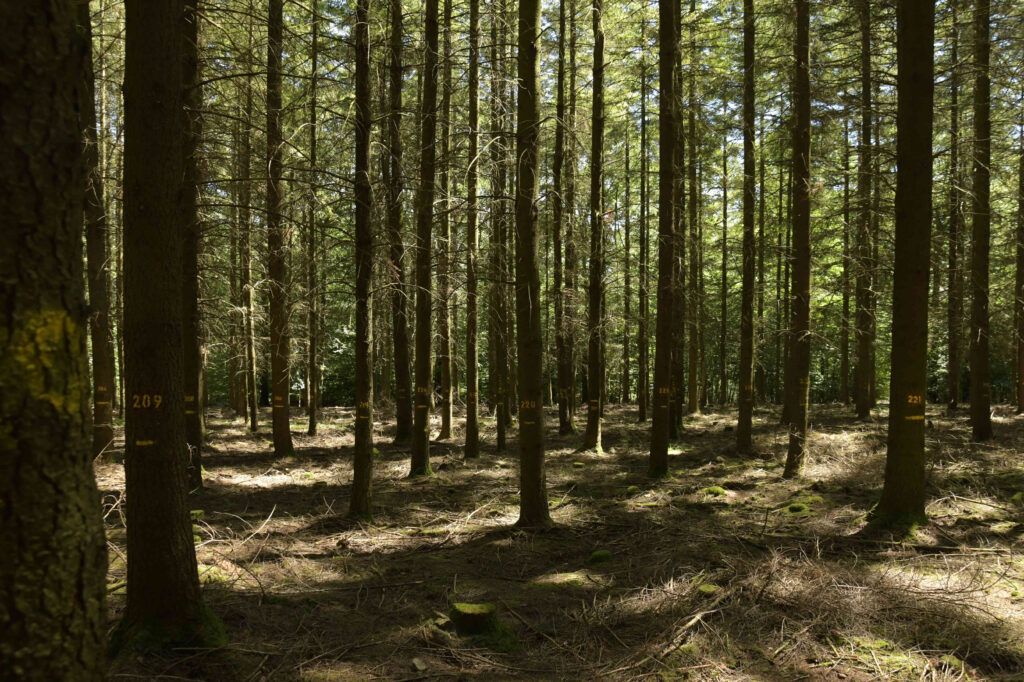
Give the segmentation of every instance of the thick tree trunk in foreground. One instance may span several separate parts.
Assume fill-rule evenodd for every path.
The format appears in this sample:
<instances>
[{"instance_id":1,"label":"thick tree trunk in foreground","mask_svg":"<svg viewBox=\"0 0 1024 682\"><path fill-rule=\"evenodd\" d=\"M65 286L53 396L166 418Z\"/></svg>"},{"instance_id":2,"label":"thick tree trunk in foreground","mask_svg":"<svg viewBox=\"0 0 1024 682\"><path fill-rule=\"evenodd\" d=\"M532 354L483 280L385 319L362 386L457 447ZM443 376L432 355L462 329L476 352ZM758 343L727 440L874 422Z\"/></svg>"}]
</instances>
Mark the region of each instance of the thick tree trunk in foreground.
<instances>
[{"instance_id":1,"label":"thick tree trunk in foreground","mask_svg":"<svg viewBox=\"0 0 1024 682\"><path fill-rule=\"evenodd\" d=\"M540 0L520 0L518 27L517 158L517 187L515 205L516 240L516 312L518 331L518 369L520 441L520 515L517 525L524 527L545 527L551 524L546 491L543 396L543 346L541 320L537 217L540 112L539 79Z\"/></svg>"},{"instance_id":2,"label":"thick tree trunk in foreground","mask_svg":"<svg viewBox=\"0 0 1024 682\"><path fill-rule=\"evenodd\" d=\"M593 91L591 145L590 218L590 251L588 301L589 320L588 325L588 393L587 424L582 448L601 448L601 433L602 391L604 371L603 334L604 259L603 200L604 86L604 41L602 0L594 0L592 15L594 40Z\"/></svg>"},{"instance_id":3,"label":"thick tree trunk in foreground","mask_svg":"<svg viewBox=\"0 0 1024 682\"><path fill-rule=\"evenodd\" d=\"M755 25L753 0L744 0L744 77L743 122L744 166L743 193L743 255L741 310L741 334L738 391L739 413L737 431L737 448L739 452L748 452L752 446L753 381L754 323L754 291L755 261L754 210L755 206L754 111L754 55Z\"/></svg>"},{"instance_id":4,"label":"thick tree trunk in foreground","mask_svg":"<svg viewBox=\"0 0 1024 682\"><path fill-rule=\"evenodd\" d=\"M0 676L28 680L105 680L106 554L98 497L92 469L85 303L83 290L82 251L83 188L96 163L82 154L82 132L95 140L88 62L88 11L80 12L81 27L77 27L73 3L5 3L0 33L0 127L3 131L0 176L4 191L0 197L5 247L0 250L0 305L4 311L0 339L0 422L5 433L0 443L0 547Z\"/></svg>"},{"instance_id":5,"label":"thick tree trunk in foreground","mask_svg":"<svg viewBox=\"0 0 1024 682\"><path fill-rule=\"evenodd\" d=\"M792 375L787 397L790 408L789 444L784 475L791 478L800 474L806 453L806 436L808 421L808 409L810 350L810 150L811 103L809 75L809 0L797 0L795 54L796 61L794 92L795 125L793 133L793 179L794 201L793 228L793 295L791 355Z\"/></svg>"},{"instance_id":6,"label":"thick tree trunk in foreground","mask_svg":"<svg viewBox=\"0 0 1024 682\"><path fill-rule=\"evenodd\" d=\"M276 457L291 457L294 453L291 437L289 416L290 398L290 343L288 326L287 273L289 240L282 224L281 202L282 182L282 62L283 0L269 0L267 87L267 146L269 175L267 185L268 276L271 368L272 420L274 451Z\"/></svg>"},{"instance_id":7,"label":"thick tree trunk in foreground","mask_svg":"<svg viewBox=\"0 0 1024 682\"><path fill-rule=\"evenodd\" d=\"M897 183L895 201L895 253L893 295L893 325L888 443L884 489L877 510L879 520L904 523L923 520L925 515L925 414L927 379L928 306L921 303L927 300L929 282L931 225L934 28L935 0L901 0L897 12L898 95L897 116Z\"/></svg>"},{"instance_id":8,"label":"thick tree trunk in foreground","mask_svg":"<svg viewBox=\"0 0 1024 682\"><path fill-rule=\"evenodd\" d=\"M187 493L188 452L185 437L185 409L182 381L182 229L179 200L184 174L181 150L185 121L182 114L181 1L132 0L126 3L125 137L124 326L126 389L125 469L128 565L126 613L115 634L116 646L132 648L171 645L216 646L224 640L223 628L206 608L201 597Z\"/></svg>"},{"instance_id":9,"label":"thick tree trunk in foreground","mask_svg":"<svg viewBox=\"0 0 1024 682\"><path fill-rule=\"evenodd\" d=\"M658 268L653 410L651 432L651 448L648 473L652 476L665 476L668 470L668 447L670 420L669 400L670 396L672 309L673 305L672 274L674 255L673 189L675 184L675 146L664 142L675 139L676 129L675 107L670 104L674 101L675 91L673 76L674 54L678 38L675 17L679 10L678 0L667 0L659 4L659 139L663 141L659 146L658 255Z\"/></svg>"},{"instance_id":10,"label":"thick tree trunk in foreground","mask_svg":"<svg viewBox=\"0 0 1024 682\"><path fill-rule=\"evenodd\" d=\"M369 0L358 0L356 8L355 40L356 73L355 168L355 238L356 302L355 385L356 413L352 492L349 511L350 516L367 517L371 515L371 497L373 462L372 315L370 288L373 271L373 227L371 223L372 196L370 174L370 137L371 117L369 17Z\"/></svg>"},{"instance_id":11,"label":"thick tree trunk in foreground","mask_svg":"<svg viewBox=\"0 0 1024 682\"><path fill-rule=\"evenodd\" d=\"M975 70L974 105L975 139L972 222L971 321L970 346L970 408L972 436L977 442L992 438L989 336L990 329L989 310L989 260L991 223L990 184L991 142L989 61L990 63L990 0L975 0Z\"/></svg>"},{"instance_id":12,"label":"thick tree trunk in foreground","mask_svg":"<svg viewBox=\"0 0 1024 682\"><path fill-rule=\"evenodd\" d=\"M410 476L428 475L432 473L429 460L430 410L432 383L431 369L432 329L431 321L432 291L431 263L433 208L435 189L435 175L437 106L438 28L438 0L427 0L425 8L425 34L426 44L421 108L420 163L420 182L416 198L416 212L417 230L415 270L416 300L416 338L414 424Z\"/></svg>"}]
</instances>

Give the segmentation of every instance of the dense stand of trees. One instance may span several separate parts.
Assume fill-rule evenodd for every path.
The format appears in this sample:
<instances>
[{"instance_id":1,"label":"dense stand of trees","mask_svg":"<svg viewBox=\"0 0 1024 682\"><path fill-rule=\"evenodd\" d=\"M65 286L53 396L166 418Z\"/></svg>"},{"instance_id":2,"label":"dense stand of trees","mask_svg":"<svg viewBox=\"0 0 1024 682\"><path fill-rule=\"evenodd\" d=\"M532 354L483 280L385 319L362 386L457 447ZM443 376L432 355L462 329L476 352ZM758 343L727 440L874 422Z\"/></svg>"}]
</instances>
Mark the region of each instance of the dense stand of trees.
<instances>
[{"instance_id":1,"label":"dense stand of trees","mask_svg":"<svg viewBox=\"0 0 1024 682\"><path fill-rule=\"evenodd\" d=\"M128 610L116 634L118 644L216 643L223 631L201 602L187 496L201 491L205 413L220 406L257 432L268 407L275 455L290 458L298 406L314 436L322 407L343 406L356 434L350 515L370 517L375 436L410 445L410 476L431 475L431 440L464 441L466 458L516 445L520 463L520 526L551 526L544 474L546 408L556 409L559 433L574 433L580 402L587 411L580 447L601 449L601 422L612 404L637 402L637 419L651 420L649 474L667 474L672 443L686 438L687 415L738 405L736 449L755 453L757 408L779 407L790 434L785 475L798 476L813 453L808 435L814 402L851 402L850 418L870 419L888 405L888 456L879 522L919 520L925 515L925 405L967 403L974 440L993 437L993 403L1024 405L1024 93L1015 66L1024 55L1024 14L1006 0L809 3L738 0L642 3L519 0L480 6L479 0L285 3L281 0L62 0L47 12L29 3L6 3L0 111L6 226L1 291L5 304L1 449L5 456L3 537L52 518L52 499L63 499L52 537L28 534L0 570L0 602L12 603L43 579L27 565L55 565L58 600L75 605L73 612L5 615L0 670L38 664L58 678L73 660L98 671L103 560L89 459L112 446L115 418L124 419L128 541ZM42 627L59 632L46 650L14 644ZM62 473L44 497L23 494L47 468ZM45 113L45 136L28 112Z\"/></svg>"}]
</instances>

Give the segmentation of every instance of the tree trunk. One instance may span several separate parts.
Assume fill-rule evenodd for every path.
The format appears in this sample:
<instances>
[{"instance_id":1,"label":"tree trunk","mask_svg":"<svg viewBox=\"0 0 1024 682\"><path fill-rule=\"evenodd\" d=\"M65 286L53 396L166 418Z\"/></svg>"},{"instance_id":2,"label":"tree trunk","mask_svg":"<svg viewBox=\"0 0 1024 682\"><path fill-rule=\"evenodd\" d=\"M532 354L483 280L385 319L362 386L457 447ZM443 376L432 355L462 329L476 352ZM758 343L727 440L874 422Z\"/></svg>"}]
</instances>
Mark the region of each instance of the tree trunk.
<instances>
[{"instance_id":1,"label":"tree trunk","mask_svg":"<svg viewBox=\"0 0 1024 682\"><path fill-rule=\"evenodd\" d=\"M651 448L648 473L652 476L665 476L668 471L668 446L670 422L669 402L671 393L672 310L673 306L672 273L674 257L674 229L675 145L664 142L676 139L676 110L672 103L676 95L674 77L675 52L678 39L676 16L679 12L679 0L668 0L659 4L659 139L663 141L659 146L658 253L658 279L654 381L655 388L651 432Z\"/></svg>"},{"instance_id":2,"label":"tree trunk","mask_svg":"<svg viewBox=\"0 0 1024 682\"><path fill-rule=\"evenodd\" d=\"M128 564L126 612L114 635L115 649L171 645L216 646L225 639L222 626L205 607L200 591L188 500L188 452L185 437L185 408L183 388L182 297L182 225L179 199L184 178L182 150L186 121L182 113L182 2L127 1L124 83L125 125L124 337L127 409L125 459Z\"/></svg>"},{"instance_id":3,"label":"tree trunk","mask_svg":"<svg viewBox=\"0 0 1024 682\"><path fill-rule=\"evenodd\" d=\"M435 175L437 106L438 34L438 0L427 0L425 8L425 37L426 43L423 77L421 110L420 163L420 182L416 199L417 245L415 269L416 305L415 409L410 476L428 475L432 473L429 460L430 400L433 386L431 369L432 327L431 323L432 289L431 264L433 205L435 193Z\"/></svg>"},{"instance_id":4,"label":"tree trunk","mask_svg":"<svg viewBox=\"0 0 1024 682\"><path fill-rule=\"evenodd\" d=\"M372 514L371 503L372 473L373 469L372 306L370 291L373 268L373 255L374 231L371 222L372 197L370 175L370 130L372 121L370 77L369 0L358 0L356 7L355 42L356 115L355 120L355 254L356 285L355 395L356 403L355 444L353 458L353 480L349 516L366 518Z\"/></svg>"},{"instance_id":5,"label":"tree trunk","mask_svg":"<svg viewBox=\"0 0 1024 682\"><path fill-rule=\"evenodd\" d=\"M437 360L440 366L441 390L441 425L438 440L448 440L451 436L452 412L452 342L450 300L452 294L451 279L452 230L451 225L450 169L451 163L450 141L452 129L451 122L451 25L452 5L451 0L443 0L443 44L444 56L440 144L441 163L440 182L441 206L438 266L438 333L440 341Z\"/></svg>"},{"instance_id":6,"label":"tree trunk","mask_svg":"<svg viewBox=\"0 0 1024 682\"><path fill-rule=\"evenodd\" d=\"M99 456L113 442L114 350L110 324L108 247L107 242L108 225L104 201L103 176L99 161L98 133L95 102L95 83L91 55L91 21L88 3L78 3L77 22L89 49L89 58L83 60L82 81L79 88L84 144L85 179L84 192L86 250L88 265L87 273L90 315L89 320L92 354L93 407L92 452L94 457Z\"/></svg>"},{"instance_id":7,"label":"tree trunk","mask_svg":"<svg viewBox=\"0 0 1024 682\"><path fill-rule=\"evenodd\" d=\"M975 0L975 70L974 105L975 137L972 226L972 242L970 364L970 407L972 436L975 441L983 441L992 438L989 342L989 261L990 239L990 172L991 150L990 93L989 63L990 59L990 0Z\"/></svg>"},{"instance_id":8,"label":"tree trunk","mask_svg":"<svg viewBox=\"0 0 1024 682\"><path fill-rule=\"evenodd\" d=\"M755 229L754 223L755 189L754 126L755 122L754 61L755 22L753 0L744 0L744 87L743 104L744 172L743 197L743 261L741 307L741 335L738 392L739 413L737 431L737 448L739 452L748 452L752 445L752 420L754 396L753 385L754 321Z\"/></svg>"},{"instance_id":9,"label":"tree trunk","mask_svg":"<svg viewBox=\"0 0 1024 682\"><path fill-rule=\"evenodd\" d=\"M728 176L727 163L728 159L727 138L723 137L722 152L722 225L721 248L720 291L719 377L718 405L722 407L726 404L728 388L726 349L727 347L727 266L728 238L727 234L728 222Z\"/></svg>"},{"instance_id":10,"label":"tree trunk","mask_svg":"<svg viewBox=\"0 0 1024 682\"><path fill-rule=\"evenodd\" d=\"M256 362L255 325L255 308L253 292L252 271L251 170L251 160L253 96L251 77L246 75L244 79L245 105L242 124L241 147L239 155L240 174L239 211L240 237L239 258L241 267L240 282L244 320L244 330L246 392L250 431L255 434L258 429L258 392ZM249 70L253 70L253 40L252 11L248 23L247 50L245 56ZM250 0L249 9L253 6Z\"/></svg>"},{"instance_id":11,"label":"tree trunk","mask_svg":"<svg viewBox=\"0 0 1024 682\"><path fill-rule=\"evenodd\" d=\"M765 272L765 258L766 182L766 177L764 115L763 109L759 118L759 150L758 232L757 241L757 322L755 326L754 353L755 375L754 379L755 401L764 402L767 398L765 345L764 299L766 278Z\"/></svg>"},{"instance_id":12,"label":"tree trunk","mask_svg":"<svg viewBox=\"0 0 1024 682\"><path fill-rule=\"evenodd\" d=\"M649 271L648 176L647 133L647 69L646 58L641 56L641 133L640 216L641 232L640 245L639 320L638 345L638 374L637 387L638 421L643 422L647 420L650 397L649 336ZM641 25L641 42L645 50L647 46L646 19Z\"/></svg>"},{"instance_id":13,"label":"tree trunk","mask_svg":"<svg viewBox=\"0 0 1024 682\"><path fill-rule=\"evenodd\" d=\"M947 322L948 351L947 366L948 407L950 411L957 409L961 393L963 294L963 282L961 274L960 256L963 228L963 210L960 187L960 165L959 158L960 136L959 85L959 26L957 16L958 0L951 0L952 21L950 83L950 154L949 177L948 278Z\"/></svg>"},{"instance_id":14,"label":"tree trunk","mask_svg":"<svg viewBox=\"0 0 1024 682\"><path fill-rule=\"evenodd\" d=\"M687 298L689 342L687 381L687 413L696 413L700 406L698 365L703 342L702 328L703 299L698 297L698 289L702 287L702 268L699 255L700 247L698 240L698 207L697 154L696 150L697 132L697 110L699 106L696 96L696 40L695 36L696 10L695 0L691 0L690 8L691 20L689 28L690 58L688 91L689 165L689 236L688 240L690 264L690 290Z\"/></svg>"},{"instance_id":15,"label":"tree trunk","mask_svg":"<svg viewBox=\"0 0 1024 682\"><path fill-rule=\"evenodd\" d=\"M789 445L784 475L789 478L800 475L806 453L807 411L810 356L810 139L811 117L809 71L809 0L796 0L795 70L794 95L795 124L793 135L793 179L794 203L793 228L793 297L791 353L792 379L787 397L790 407Z\"/></svg>"},{"instance_id":16,"label":"tree trunk","mask_svg":"<svg viewBox=\"0 0 1024 682\"><path fill-rule=\"evenodd\" d=\"M1024 413L1024 132L1020 132L1019 142L1018 183L1018 201L1016 235L1016 252L1015 297L1014 304L1016 328L1016 386L1017 414ZM1019 131L1024 131L1024 122L1019 125Z\"/></svg>"},{"instance_id":17,"label":"tree trunk","mask_svg":"<svg viewBox=\"0 0 1024 682\"><path fill-rule=\"evenodd\" d=\"M268 274L272 401L272 419L274 451L276 457L291 457L294 453L291 437L289 416L290 400L290 343L288 326L289 308L287 295L289 238L282 224L281 201L282 185L282 102L281 98L282 64L283 0L269 0L267 84L267 146L269 175L267 185Z\"/></svg>"},{"instance_id":18,"label":"tree trunk","mask_svg":"<svg viewBox=\"0 0 1024 682\"><path fill-rule=\"evenodd\" d=\"M625 215L624 236L624 293L623 308L624 306L622 349L622 378L620 392L620 402L624 404L630 402L630 328L634 323L631 314L631 266L630 261L631 239L631 228L630 215L631 211L630 174L630 157L629 132L627 127L625 142L625 202L624 211Z\"/></svg>"},{"instance_id":19,"label":"tree trunk","mask_svg":"<svg viewBox=\"0 0 1024 682\"><path fill-rule=\"evenodd\" d=\"M566 322L566 362L569 369L567 384L568 391L569 433L576 433L575 417L577 406L576 380L577 364L576 338L577 320L577 287L578 267L577 244L575 231L576 223L576 111L577 55L576 0L569 0L569 93L568 116L565 127L567 131L567 159L565 165L569 168L565 178L565 211L566 216L564 313Z\"/></svg>"},{"instance_id":20,"label":"tree trunk","mask_svg":"<svg viewBox=\"0 0 1024 682\"><path fill-rule=\"evenodd\" d=\"M0 601L3 612L0 639L0 670L10 679L43 680L105 680L106 552L90 447L89 385L82 249L83 197L88 201L87 228L105 235L104 226L95 224L98 200L95 112L93 101L89 13L85 3L6 3L0 38L0 117L5 149L0 158L4 247L0 252L0 300L5 314L0 336L0 420L4 434L0 441L0 547Z\"/></svg>"},{"instance_id":21,"label":"tree trunk","mask_svg":"<svg viewBox=\"0 0 1024 682\"><path fill-rule=\"evenodd\" d=\"M479 55L480 21L479 0L470 0L469 123L469 139L467 181L467 216L466 233L467 249L466 272L467 287L466 356L466 427L464 456L469 459L479 457L479 412L478 335L478 288L477 257L478 251L477 212L479 133ZM401 0L392 0L399 4Z\"/></svg>"},{"instance_id":22,"label":"tree trunk","mask_svg":"<svg viewBox=\"0 0 1024 682\"><path fill-rule=\"evenodd\" d=\"M571 367L569 365L565 292L563 288L563 230L565 201L563 194L563 182L566 136L566 99L565 95L566 57L566 2L562 0L559 4L559 34L554 157L552 163L553 187L553 204L552 208L554 223L552 236L554 255L554 286L559 426L559 434L571 433L569 401Z\"/></svg>"},{"instance_id":23,"label":"tree trunk","mask_svg":"<svg viewBox=\"0 0 1024 682\"><path fill-rule=\"evenodd\" d=\"M871 24L871 6L869 0L860 0L859 9L861 37L861 127L859 135L858 184L858 220L856 238L855 327L856 349L856 363L854 377L854 400L858 419L865 419L869 416L871 407L871 388L874 372L872 345L873 345L871 306L872 271L871 218L872 158L871 135L872 131Z\"/></svg>"},{"instance_id":24,"label":"tree trunk","mask_svg":"<svg viewBox=\"0 0 1024 682\"><path fill-rule=\"evenodd\" d=\"M389 282L391 289L392 331L394 355L396 422L395 444L408 443L412 436L413 421L408 330L408 294L405 277L404 255L405 249L402 233L402 198L403 184L401 122L402 98L402 0L390 0L391 18L389 80L389 108L387 122L391 180L387 188L387 214L389 253Z\"/></svg>"},{"instance_id":25,"label":"tree trunk","mask_svg":"<svg viewBox=\"0 0 1024 682\"><path fill-rule=\"evenodd\" d=\"M546 527L552 525L548 506L544 465L543 348L540 309L540 280L539 276L537 216L540 110L538 70L539 64L540 0L521 0L519 4L518 33L517 152L517 187L515 205L516 243L516 314L518 322L520 454L520 515L517 525L521 527Z\"/></svg>"},{"instance_id":26,"label":"tree trunk","mask_svg":"<svg viewBox=\"0 0 1024 682\"><path fill-rule=\"evenodd\" d=\"M897 183L895 199L895 253L893 291L893 325L888 443L884 489L876 512L879 522L906 524L925 520L925 413L927 382L928 311L927 301L929 282L931 225L934 28L935 0L903 0L897 7L897 52L898 66L897 89Z\"/></svg>"},{"instance_id":27,"label":"tree trunk","mask_svg":"<svg viewBox=\"0 0 1024 682\"><path fill-rule=\"evenodd\" d=\"M311 0L312 40L310 54L311 63L309 107L309 158L310 180L307 228L307 327L308 349L307 416L308 420L307 435L316 435L319 410L319 400L321 377L319 351L319 329L320 323L319 296L317 208L317 189L318 185L317 154L318 63L319 55L319 0Z\"/></svg>"},{"instance_id":28,"label":"tree trunk","mask_svg":"<svg viewBox=\"0 0 1024 682\"><path fill-rule=\"evenodd\" d=\"M686 356L685 340L687 309L687 282L685 241L686 229L686 153L687 147L686 130L683 124L683 79L680 5L675 14L677 43L674 53L674 95L671 105L675 108L676 134L672 141L675 146L674 160L675 164L673 196L674 203L673 226L673 302L671 338L675 340L672 350L670 386L671 390L669 412L670 418L669 439L676 439L680 435L685 402Z\"/></svg>"},{"instance_id":29,"label":"tree trunk","mask_svg":"<svg viewBox=\"0 0 1024 682\"><path fill-rule=\"evenodd\" d=\"M840 372L839 401L844 405L849 405L849 322L850 306L849 275L851 256L849 251L850 241L850 185L849 178L850 166L848 117L844 116L844 147L843 200L843 239L841 284L842 294L842 312L840 346Z\"/></svg>"},{"instance_id":30,"label":"tree trunk","mask_svg":"<svg viewBox=\"0 0 1024 682\"><path fill-rule=\"evenodd\" d=\"M588 377L589 381L587 421L583 447L601 449L601 409L604 357L602 350L603 328L604 256L603 201L604 90L604 41L602 0L594 0L592 13L594 42L593 65L590 194L590 251L588 299L589 314L588 333Z\"/></svg>"},{"instance_id":31,"label":"tree trunk","mask_svg":"<svg viewBox=\"0 0 1024 682\"><path fill-rule=\"evenodd\" d=\"M199 303L200 290L199 271L199 257L201 234L198 211L198 193L201 180L198 157L202 135L202 94L198 59L199 23L198 0L184 0L184 10L182 18L182 79L185 121L182 151L184 168L184 177L181 196L181 216L183 231L182 256L183 277L182 282L182 323L185 432L189 451L189 484L192 489L202 488L202 471L201 456L204 437L203 407L201 401L202 354Z\"/></svg>"}]
</instances>

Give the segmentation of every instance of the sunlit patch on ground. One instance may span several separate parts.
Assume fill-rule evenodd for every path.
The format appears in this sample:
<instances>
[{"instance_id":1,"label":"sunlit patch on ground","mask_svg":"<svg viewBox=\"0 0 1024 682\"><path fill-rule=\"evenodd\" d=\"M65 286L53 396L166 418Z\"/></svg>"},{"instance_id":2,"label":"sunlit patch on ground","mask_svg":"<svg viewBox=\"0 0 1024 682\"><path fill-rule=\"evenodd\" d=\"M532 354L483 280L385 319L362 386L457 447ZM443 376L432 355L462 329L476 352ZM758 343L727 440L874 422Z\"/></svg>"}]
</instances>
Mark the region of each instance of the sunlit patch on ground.
<instances>
[{"instance_id":1,"label":"sunlit patch on ground","mask_svg":"<svg viewBox=\"0 0 1024 682\"><path fill-rule=\"evenodd\" d=\"M753 455L741 457L734 451L734 412L689 416L670 451L670 477L656 481L646 477L648 425L635 423L635 408L608 407L603 451L578 451L580 436L557 436L557 416L549 411L547 484L554 529L536 534L518 531L518 469L514 423L507 452L493 452L494 420L483 419L483 455L474 463L462 460L460 418L450 440L432 443L432 478L407 479L409 450L392 446L387 413L377 412L373 520L346 520L353 440L351 410L327 409L317 436L306 436L304 418L294 415L295 458L274 458L266 426L254 436L240 420L214 416L209 421L210 445L204 453L206 490L191 497L200 576L206 598L227 624L232 644L216 651L192 651L115 662L113 677L234 680L297 679L307 680L479 678L488 679L1020 679L1024 663L1024 478L1018 447L1024 440L1024 418L997 410L995 441L972 445L965 417L929 409L927 439L930 524L903 541L860 534L880 491L885 454L885 413L864 424L836 406L815 408L805 477L791 482L780 477L787 437L772 410L756 411ZM96 464L108 531L111 618L124 610L126 564L121 465L106 460ZM505 654L457 635L444 624L455 601L493 603L516 639Z\"/></svg>"}]
</instances>

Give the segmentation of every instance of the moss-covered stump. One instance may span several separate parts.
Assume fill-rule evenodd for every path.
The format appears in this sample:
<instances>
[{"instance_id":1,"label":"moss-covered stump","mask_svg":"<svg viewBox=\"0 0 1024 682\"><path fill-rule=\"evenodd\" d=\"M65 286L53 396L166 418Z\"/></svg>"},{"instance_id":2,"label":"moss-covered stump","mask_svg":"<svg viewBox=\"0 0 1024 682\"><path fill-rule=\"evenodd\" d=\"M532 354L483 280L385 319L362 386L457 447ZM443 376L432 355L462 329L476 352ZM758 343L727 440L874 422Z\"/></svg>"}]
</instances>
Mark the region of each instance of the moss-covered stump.
<instances>
[{"instance_id":1,"label":"moss-covered stump","mask_svg":"<svg viewBox=\"0 0 1024 682\"><path fill-rule=\"evenodd\" d=\"M497 616L497 606L492 603L454 603L449 614L451 620L459 636L471 638L474 642L498 652L507 653L518 650L520 646L511 627Z\"/></svg>"}]
</instances>

